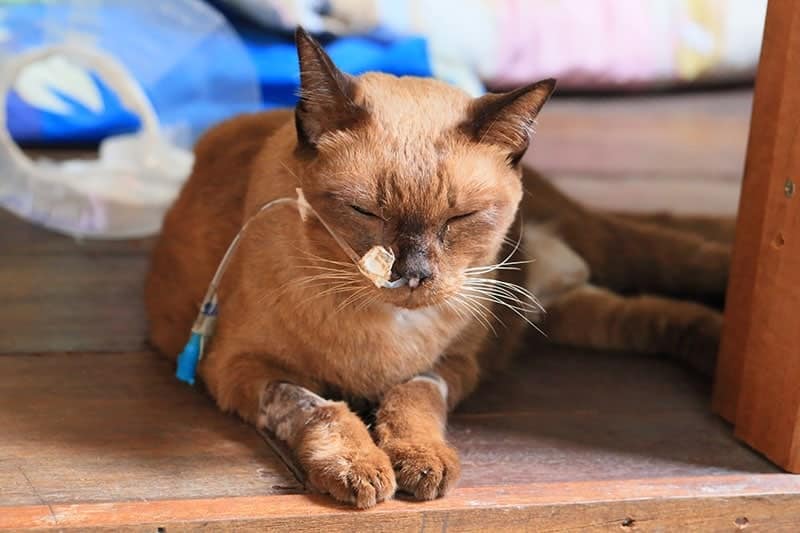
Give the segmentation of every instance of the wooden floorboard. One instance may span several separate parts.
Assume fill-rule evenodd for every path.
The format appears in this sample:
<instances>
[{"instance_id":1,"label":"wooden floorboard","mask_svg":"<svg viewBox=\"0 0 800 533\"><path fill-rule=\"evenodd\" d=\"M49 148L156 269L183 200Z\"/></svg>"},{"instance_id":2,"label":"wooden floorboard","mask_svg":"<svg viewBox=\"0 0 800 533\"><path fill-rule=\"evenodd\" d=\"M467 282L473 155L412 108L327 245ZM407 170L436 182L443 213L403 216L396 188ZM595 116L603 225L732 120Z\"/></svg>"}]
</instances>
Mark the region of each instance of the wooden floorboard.
<instances>
[{"instance_id":1,"label":"wooden floorboard","mask_svg":"<svg viewBox=\"0 0 800 533\"><path fill-rule=\"evenodd\" d=\"M32 225L4 211L0 211L0 297L3 303L0 308L0 353L31 353L47 351L69 352L74 351L131 351L144 349L146 333L142 296L148 253L154 239L119 241L76 240Z\"/></svg>"},{"instance_id":2,"label":"wooden floorboard","mask_svg":"<svg viewBox=\"0 0 800 533\"><path fill-rule=\"evenodd\" d=\"M665 210L674 212L730 215L736 212L749 124L752 94L748 89L707 93L643 96L632 98L553 98L538 118L537 133L525 161L546 173L563 189L587 204L609 209L637 211Z\"/></svg>"},{"instance_id":3,"label":"wooden floorboard","mask_svg":"<svg viewBox=\"0 0 800 533\"><path fill-rule=\"evenodd\" d=\"M618 177L626 176L665 177L676 176L693 177L699 180L720 179L738 182L742 174L753 92L746 90L665 95L653 95L630 98L563 98L556 94L537 119L536 135L525 159L551 175L574 174L589 176Z\"/></svg>"},{"instance_id":4,"label":"wooden floorboard","mask_svg":"<svg viewBox=\"0 0 800 533\"><path fill-rule=\"evenodd\" d=\"M201 390L183 385L172 377L171 366L157 356L146 352L129 354L9 355L0 357L0 375L15 377L0 383L0 425L7 435L0 443L0 477L16 488L0 495L0 505L35 504L40 498L49 503L86 502L170 498L187 498L269 494L300 488L254 431L231 416L220 414ZM552 349L538 354L488 383L452 417L449 432L464 461L463 487L513 484L778 472L770 464L736 442L725 424L708 412L708 390L689 374L662 361L635 356L584 353Z\"/></svg>"},{"instance_id":5,"label":"wooden floorboard","mask_svg":"<svg viewBox=\"0 0 800 533\"><path fill-rule=\"evenodd\" d=\"M170 364L151 353L113 354L71 354L67 357L58 353L35 356L0 356L0 375L14 378L0 380L0 426L4 435L0 442L0 488L9 480L14 491L0 490L0 505L47 503L211 497L278 493L300 487L252 428L218 412L212 402L198 390L181 384L173 377Z\"/></svg>"}]
</instances>

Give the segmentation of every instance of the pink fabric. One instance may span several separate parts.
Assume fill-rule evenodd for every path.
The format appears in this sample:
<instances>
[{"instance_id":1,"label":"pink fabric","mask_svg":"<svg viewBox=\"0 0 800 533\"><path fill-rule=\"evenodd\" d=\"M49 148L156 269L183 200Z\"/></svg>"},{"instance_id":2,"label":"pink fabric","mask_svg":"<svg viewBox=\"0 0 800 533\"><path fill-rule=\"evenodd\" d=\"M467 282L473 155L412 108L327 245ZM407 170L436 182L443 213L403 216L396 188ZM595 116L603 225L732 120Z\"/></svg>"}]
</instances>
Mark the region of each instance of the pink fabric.
<instances>
[{"instance_id":1,"label":"pink fabric","mask_svg":"<svg viewBox=\"0 0 800 533\"><path fill-rule=\"evenodd\" d=\"M504 7L497 6L500 14L500 39L499 54L494 72L486 81L490 86L511 87L548 77L557 77L562 86L579 87L628 84L632 86L665 78L672 74L669 62L659 63L658 58L669 58L674 41L655 29L652 10L641 0L549 0L533 2L526 0L500 0Z\"/></svg>"}]
</instances>

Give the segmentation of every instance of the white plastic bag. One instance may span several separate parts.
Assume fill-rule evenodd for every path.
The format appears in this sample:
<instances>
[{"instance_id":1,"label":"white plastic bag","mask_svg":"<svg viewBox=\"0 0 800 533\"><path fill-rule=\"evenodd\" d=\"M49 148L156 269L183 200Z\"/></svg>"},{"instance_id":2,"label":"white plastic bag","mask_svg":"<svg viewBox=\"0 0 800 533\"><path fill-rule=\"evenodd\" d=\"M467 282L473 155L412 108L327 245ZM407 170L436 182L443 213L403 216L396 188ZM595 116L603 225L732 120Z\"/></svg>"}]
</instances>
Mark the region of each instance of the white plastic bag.
<instances>
[{"instance_id":1,"label":"white plastic bag","mask_svg":"<svg viewBox=\"0 0 800 533\"><path fill-rule=\"evenodd\" d=\"M38 6L43 15L15 21L8 10L8 34L0 42L0 206L30 221L76 237L101 238L124 238L146 236L158 232L165 212L190 173L193 160L191 144L205 124L175 122L162 124L158 112L168 113L180 104L196 102L235 102L238 109L259 108L260 92L256 75L243 44L220 14L199 0L174 0L164 3L115 0L107 2L64 0ZM13 141L6 125L6 97L16 83L44 77L57 80L70 70L95 74L115 93L125 107L139 116L141 127L136 133L104 138L96 160L51 161L29 159ZM190 95L164 89L163 79L177 72L191 74ZM59 88L33 86L37 100L59 104ZM237 80L219 80L220 56L237 74ZM132 31L120 35L119 20L130 21ZM210 42L217 57L206 57ZM37 76L24 76L32 68L38 69ZM0 7L0 27L6 8ZM112 24L107 10L115 10ZM38 42L32 44L30 36L37 35ZM233 107L221 105L222 112Z\"/></svg>"}]
</instances>

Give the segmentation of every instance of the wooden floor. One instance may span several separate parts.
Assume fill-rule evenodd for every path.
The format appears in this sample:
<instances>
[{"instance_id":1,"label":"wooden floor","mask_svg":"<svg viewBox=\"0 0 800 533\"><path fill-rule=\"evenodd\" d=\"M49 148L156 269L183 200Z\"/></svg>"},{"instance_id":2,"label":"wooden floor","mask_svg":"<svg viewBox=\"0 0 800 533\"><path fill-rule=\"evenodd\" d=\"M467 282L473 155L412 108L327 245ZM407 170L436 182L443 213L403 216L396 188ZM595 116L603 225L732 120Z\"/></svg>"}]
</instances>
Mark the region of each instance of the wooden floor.
<instances>
[{"instance_id":1,"label":"wooden floor","mask_svg":"<svg viewBox=\"0 0 800 533\"><path fill-rule=\"evenodd\" d=\"M452 417L449 432L464 461L463 481L450 497L420 504L399 499L359 513L306 492L253 429L217 411L202 391L176 382L169 364L147 350L140 289L150 241L76 243L0 213L0 438L0 529L38 528L167 531L188 529L394 531L600 530L757 531L796 531L800 518L800 478L782 473L732 437L730 427L709 413L709 386L664 360L633 355L527 348L512 370L486 385ZM749 114L750 93L739 92L592 102L556 100L540 123L532 159L578 197L599 207L732 213L735 209Z\"/></svg>"}]
</instances>

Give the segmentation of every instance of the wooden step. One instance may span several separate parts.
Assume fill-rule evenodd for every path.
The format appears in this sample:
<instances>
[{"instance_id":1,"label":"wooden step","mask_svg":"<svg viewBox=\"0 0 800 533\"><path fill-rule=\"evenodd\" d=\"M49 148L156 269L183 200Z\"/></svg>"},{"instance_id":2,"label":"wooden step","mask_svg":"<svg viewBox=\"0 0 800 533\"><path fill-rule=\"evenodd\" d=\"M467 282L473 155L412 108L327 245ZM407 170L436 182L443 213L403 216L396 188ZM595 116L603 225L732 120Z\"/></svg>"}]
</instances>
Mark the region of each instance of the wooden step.
<instances>
[{"instance_id":1,"label":"wooden step","mask_svg":"<svg viewBox=\"0 0 800 533\"><path fill-rule=\"evenodd\" d=\"M796 519L800 519L800 478L778 472L771 464L734 441L728 426L708 412L708 388L667 361L633 356L554 350L521 355L518 366L485 386L453 416L448 432L463 457L463 480L452 496L433 503L392 502L356 516L408 526L421 520L488 520L511 527L504 512L516 520L537 520L537 526L578 525L581 520L655 520L654 525L678 524L690 517L702 525L730 526L743 515L751 522L767 518L770 504L756 496L780 493ZM237 523L258 527L308 528L313 523L345 528L353 524L352 515L326 498L307 494L254 429L218 411L203 391L175 381L170 364L150 352L109 354L87 353L0 356L0 375L13 378L0 381L0 527L50 526L83 528L151 525L165 528L209 522L223 530ZM705 518L694 515L701 504L707 511Z\"/></svg>"}]
</instances>

